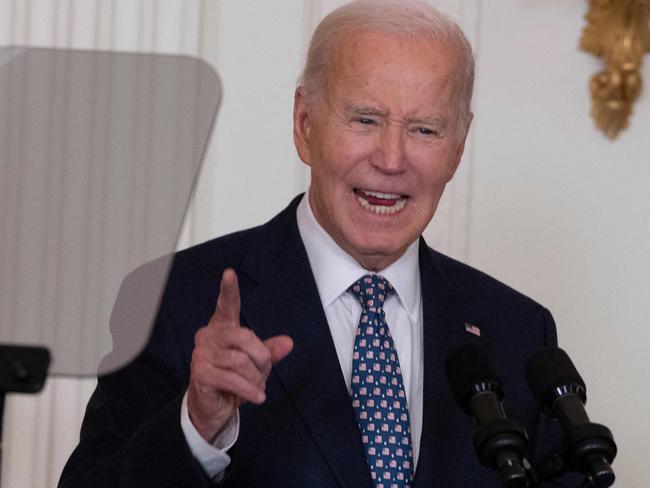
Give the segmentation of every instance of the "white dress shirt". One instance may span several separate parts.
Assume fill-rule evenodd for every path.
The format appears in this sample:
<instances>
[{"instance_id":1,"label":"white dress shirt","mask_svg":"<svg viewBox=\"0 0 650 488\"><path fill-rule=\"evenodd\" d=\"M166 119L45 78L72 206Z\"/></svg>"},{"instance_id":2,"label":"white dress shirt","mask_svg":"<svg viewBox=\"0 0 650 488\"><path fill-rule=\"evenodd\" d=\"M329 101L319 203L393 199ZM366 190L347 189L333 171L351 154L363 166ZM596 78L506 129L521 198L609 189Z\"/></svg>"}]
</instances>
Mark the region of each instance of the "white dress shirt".
<instances>
[{"instance_id":1,"label":"white dress shirt","mask_svg":"<svg viewBox=\"0 0 650 488\"><path fill-rule=\"evenodd\" d=\"M297 208L297 220L299 232L305 247L339 360L342 376L350 393L353 349L356 329L362 312L360 303L346 290L358 279L369 272L338 246L316 220L308 202L307 193ZM391 332L400 363L409 410L415 467L417 465L422 427L423 391L423 334L421 293L417 239L397 261L377 273L386 278L396 291L387 298L384 306L386 320ZM187 394L185 394L181 411L181 426L193 454L209 475L214 477L224 470L231 461L227 453L236 440L239 428L238 417L226 428L213 445L205 441L196 430L190 420L187 409Z\"/></svg>"}]
</instances>

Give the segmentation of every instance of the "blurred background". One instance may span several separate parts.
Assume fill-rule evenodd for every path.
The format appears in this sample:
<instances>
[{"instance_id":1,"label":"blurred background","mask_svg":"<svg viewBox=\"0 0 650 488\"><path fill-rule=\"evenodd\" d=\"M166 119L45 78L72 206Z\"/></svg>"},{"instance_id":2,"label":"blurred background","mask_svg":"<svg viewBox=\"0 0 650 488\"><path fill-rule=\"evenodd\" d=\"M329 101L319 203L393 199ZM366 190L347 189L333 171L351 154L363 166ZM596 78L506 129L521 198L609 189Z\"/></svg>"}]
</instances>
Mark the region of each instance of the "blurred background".
<instances>
[{"instance_id":1,"label":"blurred background","mask_svg":"<svg viewBox=\"0 0 650 488\"><path fill-rule=\"evenodd\" d=\"M635 105L630 127L612 143L597 130L590 116L589 78L602 68L601 61L578 48L588 6L587 0L499 0L429 0L461 25L477 54L477 79L474 103L475 116L460 171L447 190L437 214L425 235L430 245L492 275L549 307L557 322L560 345L570 354L588 386L587 410L593 420L610 426L620 447L616 462L617 486L636 488L650 486L646 450L650 436L649 328L650 272L650 96L647 88ZM308 186L309 174L297 158L292 141L291 116L294 89L313 28L327 12L346 2L331 0L0 0L0 46L31 46L188 55L203 59L218 71L224 88L222 103L197 188L177 247L181 248L268 220ZM3 444L2 488L54 487L64 463L77 442L85 404L94 387L95 379L50 378L39 396L12 395L7 398ZM646 56L642 75L650 86L650 56Z\"/></svg>"}]
</instances>

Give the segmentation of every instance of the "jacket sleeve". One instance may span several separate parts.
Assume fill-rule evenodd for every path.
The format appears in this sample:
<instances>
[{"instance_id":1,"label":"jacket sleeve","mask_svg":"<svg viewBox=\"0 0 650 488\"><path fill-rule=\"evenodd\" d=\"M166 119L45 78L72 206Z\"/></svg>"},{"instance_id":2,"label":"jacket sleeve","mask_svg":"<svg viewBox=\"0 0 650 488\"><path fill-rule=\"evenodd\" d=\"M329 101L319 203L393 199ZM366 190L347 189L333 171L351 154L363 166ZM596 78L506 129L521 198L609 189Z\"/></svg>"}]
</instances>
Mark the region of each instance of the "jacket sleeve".
<instances>
[{"instance_id":1,"label":"jacket sleeve","mask_svg":"<svg viewBox=\"0 0 650 488\"><path fill-rule=\"evenodd\" d=\"M140 359L126 370L99 379L98 385L88 404L81 431L80 441L65 467L59 484L60 488L105 487L119 487L210 486L211 482L191 453L180 426L180 410L182 394L178 394L153 371L135 364L145 359Z\"/></svg>"},{"instance_id":2,"label":"jacket sleeve","mask_svg":"<svg viewBox=\"0 0 650 488\"><path fill-rule=\"evenodd\" d=\"M59 488L106 488L186 486L191 487L212 486L212 482L192 455L183 433L180 421L181 404L189 373L188 345L193 337L190 326L183 332L174 321L172 314L164 312L164 299L153 332L144 350L128 365L110 374L99 377L97 386L88 404L82 425L79 444L67 462L59 482ZM157 301L143 299L143 281L160 272L159 267L146 265L124 279L111 318L111 332L115 343L112 355L121 354L120 344L133 348L124 341L135 328L143 326L135 320L144 303L151 302L157 307Z\"/></svg>"}]
</instances>

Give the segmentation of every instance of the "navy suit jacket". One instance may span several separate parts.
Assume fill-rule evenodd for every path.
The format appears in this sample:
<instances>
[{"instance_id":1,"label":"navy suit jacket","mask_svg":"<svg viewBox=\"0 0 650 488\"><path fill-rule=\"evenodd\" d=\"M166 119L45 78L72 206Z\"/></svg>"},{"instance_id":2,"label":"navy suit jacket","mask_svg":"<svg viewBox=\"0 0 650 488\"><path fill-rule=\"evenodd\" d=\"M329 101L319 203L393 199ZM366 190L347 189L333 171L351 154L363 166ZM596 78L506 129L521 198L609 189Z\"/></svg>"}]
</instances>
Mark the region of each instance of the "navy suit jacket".
<instances>
[{"instance_id":1,"label":"navy suit jacket","mask_svg":"<svg viewBox=\"0 0 650 488\"><path fill-rule=\"evenodd\" d=\"M266 487L330 487L369 488L373 487L354 413L295 217L299 196L289 207L265 225L219 238L176 254L150 341L135 361L119 371L99 378L98 386L87 406L79 444L66 466L59 485L66 488L115 487L213 486L187 447L180 425L180 404L188 382L194 332L206 324L214 311L222 271L227 267L235 268L240 282L242 323L263 339L280 334L291 335L296 346L290 355L274 367L267 383L267 400L261 407L245 403L240 409L240 434L230 453L232 462L219 486ZM421 238L419 252L422 287L424 336L424 390L421 446L415 478L415 487L502 487L498 475L480 465L472 445L472 421L455 405L444 375L444 359L459 343L480 342L488 351L504 382L506 412L526 426L535 452L552 447L555 427L543 421L525 384L523 372L526 356L542 346L556 343L555 326L547 309L482 273L431 250ZM126 324L117 323L121 304L137 305L139 277L153 271L155 261L135 271L125 280L120 291L111 326L115 335ZM480 338L466 332L465 323L480 327ZM552 486L578 486L570 480Z\"/></svg>"}]
</instances>

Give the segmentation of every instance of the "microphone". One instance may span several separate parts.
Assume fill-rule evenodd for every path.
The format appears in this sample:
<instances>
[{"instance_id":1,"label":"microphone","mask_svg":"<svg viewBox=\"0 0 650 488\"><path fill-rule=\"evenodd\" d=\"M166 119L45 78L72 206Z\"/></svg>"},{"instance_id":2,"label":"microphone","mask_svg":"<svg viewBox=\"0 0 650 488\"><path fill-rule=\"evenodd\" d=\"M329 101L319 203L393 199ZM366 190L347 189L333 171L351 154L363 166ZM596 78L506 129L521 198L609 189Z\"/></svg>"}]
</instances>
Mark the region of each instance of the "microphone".
<instances>
[{"instance_id":1,"label":"microphone","mask_svg":"<svg viewBox=\"0 0 650 488\"><path fill-rule=\"evenodd\" d=\"M526 380L540 408L550 417L558 419L566 433L567 461L569 467L586 475L589 486L608 487L614 483L615 477L611 464L616 455L617 449L611 431L603 425L591 423L584 407L586 400L586 385L568 356L561 348L549 347L537 351L530 356L526 365Z\"/></svg>"},{"instance_id":2,"label":"microphone","mask_svg":"<svg viewBox=\"0 0 650 488\"><path fill-rule=\"evenodd\" d=\"M528 439L525 429L517 421L507 418L501 402L504 396L501 385L501 381L484 349L478 345L468 344L457 348L448 355L445 363L447 378L455 400L466 413L472 417L478 429L474 437L474 445L481 463L486 466L500 471L502 480L507 488L524 488L529 486L528 473L530 466L526 458Z\"/></svg>"}]
</instances>

